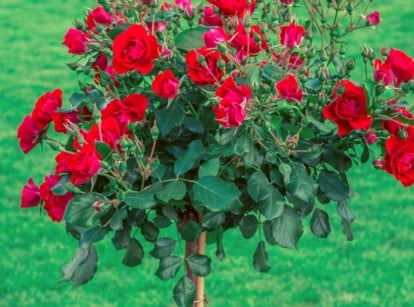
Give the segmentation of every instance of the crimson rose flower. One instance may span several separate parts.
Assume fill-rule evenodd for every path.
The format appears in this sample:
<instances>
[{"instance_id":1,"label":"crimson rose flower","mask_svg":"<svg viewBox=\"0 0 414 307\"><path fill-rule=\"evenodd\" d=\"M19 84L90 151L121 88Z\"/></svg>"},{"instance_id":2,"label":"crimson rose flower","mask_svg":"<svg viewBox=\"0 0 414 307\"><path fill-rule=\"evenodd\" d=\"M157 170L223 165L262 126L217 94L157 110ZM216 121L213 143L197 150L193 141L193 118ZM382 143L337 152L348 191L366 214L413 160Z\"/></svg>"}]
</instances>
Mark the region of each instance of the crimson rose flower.
<instances>
[{"instance_id":1,"label":"crimson rose flower","mask_svg":"<svg viewBox=\"0 0 414 307\"><path fill-rule=\"evenodd\" d=\"M62 106L62 90L58 89L46 93L39 98L36 103L32 113L32 117L40 131L45 128L52 122L53 118L53 114L56 110Z\"/></svg>"},{"instance_id":2,"label":"crimson rose flower","mask_svg":"<svg viewBox=\"0 0 414 307\"><path fill-rule=\"evenodd\" d=\"M71 123L78 123L79 121L79 116L77 111L65 112L55 111L52 116L52 118L54 123L54 127L56 132L64 133L68 133L67 128Z\"/></svg>"},{"instance_id":3,"label":"crimson rose flower","mask_svg":"<svg viewBox=\"0 0 414 307\"><path fill-rule=\"evenodd\" d=\"M394 82L397 87L403 82L406 82L414 79L414 60L403 52L397 49L390 49L385 63L385 64L389 64L394 74Z\"/></svg>"},{"instance_id":4,"label":"crimson rose flower","mask_svg":"<svg viewBox=\"0 0 414 307\"><path fill-rule=\"evenodd\" d=\"M87 44L89 36L88 34L78 29L74 28L70 28L67 32L64 37L63 43L62 44L66 46L68 48L68 52L72 54L76 54L80 55L84 54L87 50L88 49Z\"/></svg>"},{"instance_id":5,"label":"crimson rose flower","mask_svg":"<svg viewBox=\"0 0 414 307\"><path fill-rule=\"evenodd\" d=\"M374 68L374 79L376 83L382 82L386 86L390 85L393 82L394 78L394 74L391 68L391 66L392 65L381 62L381 60L377 59L375 59L373 64Z\"/></svg>"},{"instance_id":6,"label":"crimson rose flower","mask_svg":"<svg viewBox=\"0 0 414 307\"><path fill-rule=\"evenodd\" d=\"M375 11L366 16L366 24L370 26L375 26L379 24L380 22L380 13L377 11Z\"/></svg>"},{"instance_id":7,"label":"crimson rose flower","mask_svg":"<svg viewBox=\"0 0 414 307\"><path fill-rule=\"evenodd\" d=\"M74 197L73 193L69 192L62 195L55 195L52 190L61 179L61 177L57 175L50 175L45 177L44 182L40 186L40 195L44 202L44 208L47 212L52 221L60 222L62 220L66 207L70 200Z\"/></svg>"},{"instance_id":8,"label":"crimson rose flower","mask_svg":"<svg viewBox=\"0 0 414 307\"><path fill-rule=\"evenodd\" d=\"M227 16L231 16L236 15L240 17L244 16L247 12L252 12L254 8L254 3L256 2L252 0L250 4L248 0L206 0L210 3L214 5L218 8L219 8L221 14Z\"/></svg>"},{"instance_id":9,"label":"crimson rose flower","mask_svg":"<svg viewBox=\"0 0 414 307\"><path fill-rule=\"evenodd\" d=\"M384 162L383 169L394 176L398 180L406 187L411 186L414 182L414 137L400 138L397 136L392 136L386 141L385 145L386 153L384 157Z\"/></svg>"},{"instance_id":10,"label":"crimson rose flower","mask_svg":"<svg viewBox=\"0 0 414 307\"><path fill-rule=\"evenodd\" d=\"M155 77L152 83L152 88L155 94L161 97L166 98L174 98L177 96L179 81L171 70L166 70L160 74Z\"/></svg>"},{"instance_id":11,"label":"crimson rose flower","mask_svg":"<svg viewBox=\"0 0 414 307\"><path fill-rule=\"evenodd\" d=\"M24 118L17 131L17 137L19 140L19 145L23 152L27 153L36 146L40 142L42 133L38 128L36 124L31 115L29 115Z\"/></svg>"},{"instance_id":12,"label":"crimson rose flower","mask_svg":"<svg viewBox=\"0 0 414 307\"><path fill-rule=\"evenodd\" d=\"M242 59L246 56L256 55L258 53L262 50L268 49L263 33L261 31L259 26L255 25L250 26L249 30L249 34L246 33L246 30L243 24L238 24L236 29L236 33L232 37L231 42L231 46L238 50L239 58ZM260 43L259 45L256 41L257 37Z\"/></svg>"},{"instance_id":13,"label":"crimson rose flower","mask_svg":"<svg viewBox=\"0 0 414 307\"><path fill-rule=\"evenodd\" d=\"M123 134L121 130L121 127L117 119L113 117L106 117L102 119L101 124L94 124L89 131L85 136L85 140L90 143L94 143L95 141L99 141L108 144L111 148L115 150L118 146L118 142Z\"/></svg>"},{"instance_id":14,"label":"crimson rose flower","mask_svg":"<svg viewBox=\"0 0 414 307\"><path fill-rule=\"evenodd\" d=\"M40 202L41 199L40 194L40 188L34 182L32 178L30 178L25 186L23 187L21 195L21 203L20 207L23 208L33 207L37 206Z\"/></svg>"},{"instance_id":15,"label":"crimson rose flower","mask_svg":"<svg viewBox=\"0 0 414 307\"><path fill-rule=\"evenodd\" d=\"M155 36L148 34L147 30L142 25L130 25L125 31L121 33L114 39L112 48L113 50L113 67L115 71L120 74L125 73L132 70L136 70L142 74L148 74L153 68L153 61L158 58L160 49L160 47Z\"/></svg>"},{"instance_id":16,"label":"crimson rose flower","mask_svg":"<svg viewBox=\"0 0 414 307\"><path fill-rule=\"evenodd\" d=\"M187 71L190 79L197 85L203 86L206 85L213 84L220 81L224 74L223 70L219 66L219 61L223 61L226 62L227 60L219 51L213 50L204 47L199 49L189 51L186 56Z\"/></svg>"},{"instance_id":17,"label":"crimson rose flower","mask_svg":"<svg viewBox=\"0 0 414 307\"><path fill-rule=\"evenodd\" d=\"M86 24L90 30L95 31L96 27L96 24L105 25L109 25L112 23L113 19L110 13L105 10L102 6L97 6L99 7L94 8L88 15L86 19Z\"/></svg>"},{"instance_id":18,"label":"crimson rose flower","mask_svg":"<svg viewBox=\"0 0 414 307\"><path fill-rule=\"evenodd\" d=\"M407 119L414 119L414 114L413 114L408 110L404 107L398 107L394 109L395 113L392 115L393 119L391 120L387 120L383 121L382 126L383 129L387 130L390 134L398 136L401 133L405 133L409 136L414 136L414 126L409 126L403 123L397 116L403 117Z\"/></svg>"},{"instance_id":19,"label":"crimson rose flower","mask_svg":"<svg viewBox=\"0 0 414 307\"><path fill-rule=\"evenodd\" d=\"M367 130L372 124L372 117L367 114L367 102L365 90L361 87L356 85L348 80L341 80L336 85L333 92L333 101L325 106L323 109L323 114L326 119L334 121L338 127L338 136L344 136L355 129Z\"/></svg>"},{"instance_id":20,"label":"crimson rose flower","mask_svg":"<svg viewBox=\"0 0 414 307\"><path fill-rule=\"evenodd\" d=\"M219 97L231 100L234 103L243 104L246 106L251 96L251 89L246 85L245 84L237 85L235 81L232 77L230 77L225 80L221 86L217 89L216 94Z\"/></svg>"},{"instance_id":21,"label":"crimson rose flower","mask_svg":"<svg viewBox=\"0 0 414 307\"><path fill-rule=\"evenodd\" d=\"M296 21L292 21L289 25L281 26L280 28L281 30L279 38L280 38L280 43L285 46L289 48L293 48L299 45L303 39L303 35L305 31L304 27L300 25L296 25Z\"/></svg>"},{"instance_id":22,"label":"crimson rose flower","mask_svg":"<svg viewBox=\"0 0 414 307\"><path fill-rule=\"evenodd\" d=\"M295 76L291 74L290 73L287 77L281 80L276 83L275 87L278 93L280 99L284 99L291 102L295 101L300 102L302 101L303 95L303 91L299 88L299 84Z\"/></svg>"},{"instance_id":23,"label":"crimson rose flower","mask_svg":"<svg viewBox=\"0 0 414 307\"><path fill-rule=\"evenodd\" d=\"M233 101L229 98L225 98L220 101L219 106L213 106L213 110L215 114L216 119L219 124L225 127L236 127L240 126L245 119L246 115L245 107L246 103L242 102Z\"/></svg>"},{"instance_id":24,"label":"crimson rose flower","mask_svg":"<svg viewBox=\"0 0 414 307\"><path fill-rule=\"evenodd\" d=\"M213 7L209 6L205 6L203 10L203 13L200 19L199 18L199 23L208 26L215 26L222 27L223 25L223 23L220 17L215 12Z\"/></svg>"}]
</instances>

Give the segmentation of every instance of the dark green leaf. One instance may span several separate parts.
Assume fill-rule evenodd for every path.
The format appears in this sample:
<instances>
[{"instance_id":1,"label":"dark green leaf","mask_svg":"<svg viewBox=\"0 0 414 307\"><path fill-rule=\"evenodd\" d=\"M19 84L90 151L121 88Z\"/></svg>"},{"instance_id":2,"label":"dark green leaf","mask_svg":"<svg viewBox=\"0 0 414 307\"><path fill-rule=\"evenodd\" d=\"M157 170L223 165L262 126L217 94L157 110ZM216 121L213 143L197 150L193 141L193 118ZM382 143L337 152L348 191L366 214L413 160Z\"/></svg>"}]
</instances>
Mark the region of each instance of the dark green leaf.
<instances>
[{"instance_id":1,"label":"dark green leaf","mask_svg":"<svg viewBox=\"0 0 414 307\"><path fill-rule=\"evenodd\" d=\"M157 124L161 134L164 136L168 134L174 128L179 126L183 123L185 116L185 112L184 108L182 104L178 102L173 102L169 108L154 112L157 120Z\"/></svg>"},{"instance_id":2,"label":"dark green leaf","mask_svg":"<svg viewBox=\"0 0 414 307\"><path fill-rule=\"evenodd\" d=\"M347 183L343 181L341 177L336 173L332 171L321 171L318 182L320 189L329 199L338 201L345 200L349 198L353 195L351 190Z\"/></svg>"},{"instance_id":3,"label":"dark green leaf","mask_svg":"<svg viewBox=\"0 0 414 307\"><path fill-rule=\"evenodd\" d=\"M113 163L113 152L110 146L107 144L103 142L95 142L95 146L97 151L98 151L101 156L101 160L104 161L105 161L111 164Z\"/></svg>"},{"instance_id":4,"label":"dark green leaf","mask_svg":"<svg viewBox=\"0 0 414 307\"><path fill-rule=\"evenodd\" d=\"M85 227L89 227L93 226L97 224L98 220L106 214L111 207L111 205L109 201L106 197L99 193L95 193L91 193L79 194L74 197L69 203L66 208L64 216L64 220L73 225L78 226Z\"/></svg>"},{"instance_id":5,"label":"dark green leaf","mask_svg":"<svg viewBox=\"0 0 414 307\"><path fill-rule=\"evenodd\" d=\"M131 238L130 241L129 245L127 246L125 255L122 261L123 264L130 267L140 265L144 256L144 251L142 246L139 241L134 238Z\"/></svg>"},{"instance_id":6,"label":"dark green leaf","mask_svg":"<svg viewBox=\"0 0 414 307\"><path fill-rule=\"evenodd\" d=\"M333 146L325 146L322 155L323 160L331 165L337 170L342 173L346 172L352 165L352 162L350 158L345 154L343 150L339 150L339 149Z\"/></svg>"},{"instance_id":7,"label":"dark green leaf","mask_svg":"<svg viewBox=\"0 0 414 307\"><path fill-rule=\"evenodd\" d=\"M155 242L153 250L149 252L153 257L159 259L163 258L172 254L176 246L176 241L170 238L160 238Z\"/></svg>"},{"instance_id":8,"label":"dark green leaf","mask_svg":"<svg viewBox=\"0 0 414 307\"><path fill-rule=\"evenodd\" d=\"M143 191L139 192L135 191L130 191L125 193L124 201L130 208L143 209L147 209L152 207L157 204L156 203L155 199L153 194L147 191Z\"/></svg>"},{"instance_id":9,"label":"dark green leaf","mask_svg":"<svg viewBox=\"0 0 414 307\"><path fill-rule=\"evenodd\" d=\"M205 131L204 127L202 122L196 118L192 117L186 117L184 120L183 124L186 128L192 132L200 134L203 134ZM186 97L187 99L189 98L187 97Z\"/></svg>"},{"instance_id":10,"label":"dark green leaf","mask_svg":"<svg viewBox=\"0 0 414 307\"><path fill-rule=\"evenodd\" d=\"M292 196L305 202L311 204L314 202L315 192L316 194L315 184L308 174L305 166L301 164L295 163L290 163L291 168L290 179L288 183L286 183L286 189Z\"/></svg>"},{"instance_id":11,"label":"dark green leaf","mask_svg":"<svg viewBox=\"0 0 414 307\"><path fill-rule=\"evenodd\" d=\"M179 279L174 288L173 292L173 296L176 303L178 307L192 307L196 296L196 290L194 285L190 278L186 277L188 276L183 276L183 277Z\"/></svg>"},{"instance_id":12,"label":"dark green leaf","mask_svg":"<svg viewBox=\"0 0 414 307\"><path fill-rule=\"evenodd\" d=\"M107 33L108 35L111 39L115 39L118 35L126 30L130 25L131 24L125 23L120 25L119 25L113 28Z\"/></svg>"},{"instance_id":13,"label":"dark green leaf","mask_svg":"<svg viewBox=\"0 0 414 307\"><path fill-rule=\"evenodd\" d=\"M318 237L324 238L328 236L331 230L328 214L323 210L317 208L317 209L314 210L310 223L310 227L313 234Z\"/></svg>"},{"instance_id":14,"label":"dark green leaf","mask_svg":"<svg viewBox=\"0 0 414 307\"><path fill-rule=\"evenodd\" d=\"M259 223L258 222L257 218L253 215L245 215L239 222L239 226L241 231L244 238L248 239L254 236L258 228Z\"/></svg>"},{"instance_id":15,"label":"dark green leaf","mask_svg":"<svg viewBox=\"0 0 414 307\"><path fill-rule=\"evenodd\" d=\"M339 201L337 207L337 211L340 216L344 219L350 223L351 223L355 220L356 216L355 215L349 208L346 201Z\"/></svg>"},{"instance_id":16,"label":"dark green leaf","mask_svg":"<svg viewBox=\"0 0 414 307\"><path fill-rule=\"evenodd\" d=\"M72 106L74 107L78 107L85 99L85 94L81 93L74 93L70 96L69 100Z\"/></svg>"},{"instance_id":17,"label":"dark green leaf","mask_svg":"<svg viewBox=\"0 0 414 307\"><path fill-rule=\"evenodd\" d=\"M102 240L108 232L108 231L105 227L99 226L95 226L95 227L88 229L84 232L81 235L81 237L79 243L80 246L85 245L89 245L91 244Z\"/></svg>"},{"instance_id":18,"label":"dark green leaf","mask_svg":"<svg viewBox=\"0 0 414 307\"><path fill-rule=\"evenodd\" d=\"M255 87L259 85L261 82L261 71L260 66L256 65L248 65L247 72L247 83L251 86Z\"/></svg>"},{"instance_id":19,"label":"dark green leaf","mask_svg":"<svg viewBox=\"0 0 414 307\"><path fill-rule=\"evenodd\" d=\"M207 32L210 28L203 26L198 26L181 32L177 35L175 37L175 45L177 49L184 51L189 51L191 50L200 48L204 46L203 34Z\"/></svg>"},{"instance_id":20,"label":"dark green leaf","mask_svg":"<svg viewBox=\"0 0 414 307\"><path fill-rule=\"evenodd\" d=\"M247 183L247 190L250 196L254 201L258 202L268 197L271 185L269 183L268 179L264 173L259 171L254 173L250 176L250 177Z\"/></svg>"},{"instance_id":21,"label":"dark green leaf","mask_svg":"<svg viewBox=\"0 0 414 307\"><path fill-rule=\"evenodd\" d=\"M62 275L61 282L68 281L72 281L73 286L85 284L92 279L97 269L97 255L95 247L92 245L83 245L78 248L74 256L71 261L62 268Z\"/></svg>"},{"instance_id":22,"label":"dark green leaf","mask_svg":"<svg viewBox=\"0 0 414 307\"><path fill-rule=\"evenodd\" d=\"M276 245L277 243L277 242L273 236L272 231L273 231L272 226L272 221L271 221L268 220L263 223L263 231L267 242L273 245Z\"/></svg>"},{"instance_id":23,"label":"dark green leaf","mask_svg":"<svg viewBox=\"0 0 414 307\"><path fill-rule=\"evenodd\" d=\"M155 242L157 239L159 234L159 230L155 225L154 223L147 221L145 221L141 226L141 232L145 239L150 242Z\"/></svg>"},{"instance_id":24,"label":"dark green leaf","mask_svg":"<svg viewBox=\"0 0 414 307\"><path fill-rule=\"evenodd\" d=\"M164 216L170 220L176 221L178 218L177 212L175 208L171 207L164 207L166 206L162 207L162 212Z\"/></svg>"},{"instance_id":25,"label":"dark green leaf","mask_svg":"<svg viewBox=\"0 0 414 307\"><path fill-rule=\"evenodd\" d=\"M188 149L183 155L179 156L174 165L174 173L178 176L182 175L184 174L195 166L199 161L204 154L205 152L204 146L200 140L196 140L192 142L189 144Z\"/></svg>"},{"instance_id":26,"label":"dark green leaf","mask_svg":"<svg viewBox=\"0 0 414 307\"><path fill-rule=\"evenodd\" d=\"M270 81L273 81L280 80L280 68L279 68L272 64L266 64L262 69L262 76Z\"/></svg>"},{"instance_id":27,"label":"dark green leaf","mask_svg":"<svg viewBox=\"0 0 414 307\"><path fill-rule=\"evenodd\" d=\"M262 214L269 220L273 219L279 216L283 213L285 202L284 198L276 188L272 186L270 186L269 193L267 197L259 202L258 203L258 208L260 213Z\"/></svg>"},{"instance_id":28,"label":"dark green leaf","mask_svg":"<svg viewBox=\"0 0 414 307\"><path fill-rule=\"evenodd\" d=\"M124 229L122 230L116 231L114 237L112 238L112 242L115 248L115 249L120 250L118 249L123 249L127 248L130 243L131 238L130 235L130 229Z\"/></svg>"},{"instance_id":29,"label":"dark green leaf","mask_svg":"<svg viewBox=\"0 0 414 307\"><path fill-rule=\"evenodd\" d=\"M159 278L163 280L167 280L171 279L175 277L180 268L182 263L182 259L180 257L172 255L173 256L168 256L160 259L159 264L159 266L156 272L156 274Z\"/></svg>"},{"instance_id":30,"label":"dark green leaf","mask_svg":"<svg viewBox=\"0 0 414 307\"><path fill-rule=\"evenodd\" d=\"M294 209L286 205L283 214L277 218L271 221L271 225L270 234L274 241L278 243L281 246L287 248L296 248L298 242L303 232L303 228L301 219L299 218Z\"/></svg>"},{"instance_id":31,"label":"dark green leaf","mask_svg":"<svg viewBox=\"0 0 414 307\"><path fill-rule=\"evenodd\" d=\"M183 240L187 241L192 242L197 240L199 236L202 231L202 227L195 221L189 220L184 226L181 231L181 236Z\"/></svg>"},{"instance_id":32,"label":"dark green leaf","mask_svg":"<svg viewBox=\"0 0 414 307\"><path fill-rule=\"evenodd\" d=\"M225 181L220 178L210 176L199 178L199 180L193 185L194 200L201 203L203 205L208 209L215 212L226 211L230 209L236 205L240 193L237 187L234 183Z\"/></svg>"},{"instance_id":33,"label":"dark green leaf","mask_svg":"<svg viewBox=\"0 0 414 307\"><path fill-rule=\"evenodd\" d=\"M353 235L351 225L351 223L344 219L342 219L343 231L348 241L352 241L353 239Z\"/></svg>"},{"instance_id":34,"label":"dark green leaf","mask_svg":"<svg viewBox=\"0 0 414 307\"><path fill-rule=\"evenodd\" d=\"M183 199L186 194L186 185L183 181L177 180L169 183L164 186L163 186L162 190L161 190L155 194L157 198L165 202L169 202L172 199L176 200L180 200Z\"/></svg>"},{"instance_id":35,"label":"dark green leaf","mask_svg":"<svg viewBox=\"0 0 414 307\"><path fill-rule=\"evenodd\" d=\"M261 240L258 244L254 254L253 261L254 268L259 272L267 272L271 269L268 263L268 255L266 249L265 242Z\"/></svg>"},{"instance_id":36,"label":"dark green leaf","mask_svg":"<svg viewBox=\"0 0 414 307\"><path fill-rule=\"evenodd\" d=\"M210 176L217 176L220 166L220 161L218 158L214 158L214 159L209 160L202 164L201 164L199 168L198 175L201 179L201 177Z\"/></svg>"},{"instance_id":37,"label":"dark green leaf","mask_svg":"<svg viewBox=\"0 0 414 307\"><path fill-rule=\"evenodd\" d=\"M166 228L170 226L171 225L171 221L168 218L161 214L157 214L157 215L153 220L154 225L158 228Z\"/></svg>"},{"instance_id":38,"label":"dark green leaf","mask_svg":"<svg viewBox=\"0 0 414 307\"><path fill-rule=\"evenodd\" d=\"M209 211L203 215L201 224L204 228L208 229L212 229L216 228L224 223L225 219L225 214L222 212L213 212Z\"/></svg>"},{"instance_id":39,"label":"dark green leaf","mask_svg":"<svg viewBox=\"0 0 414 307\"><path fill-rule=\"evenodd\" d=\"M222 241L222 236L220 235L221 236L217 236L216 247L216 253L215 253L218 260L222 261L225 257L225 252Z\"/></svg>"},{"instance_id":40,"label":"dark green leaf","mask_svg":"<svg viewBox=\"0 0 414 307\"><path fill-rule=\"evenodd\" d=\"M208 256L199 254L192 254L186 258L187 263L191 271L197 276L203 276L201 277L207 276L210 272L211 269L210 266L211 259Z\"/></svg>"},{"instance_id":41,"label":"dark green leaf","mask_svg":"<svg viewBox=\"0 0 414 307\"><path fill-rule=\"evenodd\" d=\"M127 217L128 212L127 211L125 207L122 208L117 210L116 210L112 216L110 222L110 226L112 230L119 230L123 229L123 222Z\"/></svg>"}]
</instances>

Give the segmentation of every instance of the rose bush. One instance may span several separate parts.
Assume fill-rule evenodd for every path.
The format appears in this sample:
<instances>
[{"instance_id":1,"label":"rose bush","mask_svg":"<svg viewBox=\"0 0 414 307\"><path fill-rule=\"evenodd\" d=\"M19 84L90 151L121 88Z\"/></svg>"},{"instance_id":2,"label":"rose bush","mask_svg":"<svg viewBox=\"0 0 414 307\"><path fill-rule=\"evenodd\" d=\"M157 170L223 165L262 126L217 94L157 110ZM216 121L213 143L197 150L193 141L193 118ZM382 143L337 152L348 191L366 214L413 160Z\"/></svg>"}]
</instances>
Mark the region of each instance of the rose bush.
<instances>
[{"instance_id":1,"label":"rose bush","mask_svg":"<svg viewBox=\"0 0 414 307\"><path fill-rule=\"evenodd\" d=\"M70 281L75 285L89 281L96 271L97 254L93 244L110 235L115 249L126 249L122 263L129 266L141 265L144 254L143 239L154 245L149 254L160 261L155 275L166 281L182 274L174 289L174 299L181 307L205 300L198 295L199 279L209 274L211 258L204 252L205 239L216 246L216 257L220 260L225 257L223 234L228 229L239 228L244 239L257 238L257 249L252 252L254 268L262 273L269 270L267 251L269 244L294 249L303 232L303 223L308 220L311 231L317 237L326 238L331 230L330 217L323 206L334 202L347 239L352 240L351 224L355 218L346 201L353 195L346 173L351 167L372 160L375 167L390 173L406 187L414 185L414 115L406 98L414 89L414 60L402 51L394 48L377 51L365 45L361 49L361 59L355 59L346 53L346 36L351 32L378 25L381 21L379 11L369 11L369 1L229 1L209 0L196 6L189 0L176 0L172 2L99 0L97 6L64 35L63 43L76 58L68 67L82 76L78 92L69 94L57 88L42 95L17 129L20 148L27 153L39 145L49 145L55 152L56 167L37 185L31 177L22 189L21 208L41 206L53 221L64 221L68 232L80 243L74 257L63 269L62 281ZM185 251L178 243L179 239L186 242Z\"/></svg>"}]
</instances>

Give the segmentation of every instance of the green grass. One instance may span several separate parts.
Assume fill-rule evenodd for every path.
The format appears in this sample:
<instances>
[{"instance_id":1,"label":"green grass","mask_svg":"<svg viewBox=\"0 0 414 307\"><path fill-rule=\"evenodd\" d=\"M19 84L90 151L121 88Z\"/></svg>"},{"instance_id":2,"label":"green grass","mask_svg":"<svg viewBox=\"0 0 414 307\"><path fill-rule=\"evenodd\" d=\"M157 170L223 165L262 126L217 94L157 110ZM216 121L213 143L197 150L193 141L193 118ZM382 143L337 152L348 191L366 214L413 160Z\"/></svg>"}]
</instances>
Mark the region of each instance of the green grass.
<instances>
[{"instance_id":1,"label":"green grass","mask_svg":"<svg viewBox=\"0 0 414 307\"><path fill-rule=\"evenodd\" d=\"M0 26L2 30L0 54L0 142L0 193L1 197L0 232L0 306L174 306L172 298L173 281L163 282L155 276L156 262L146 256L142 266L130 269L120 264L123 254L114 250L109 238L97 244L100 259L98 273L91 282L84 286L74 288L67 284L58 283L61 266L70 260L77 243L66 234L63 224L51 223L45 214L38 214L37 210L19 210L20 189L30 175L39 183L46 172L53 167L50 151L36 149L28 156L23 155L16 144L15 131L22 118L30 112L37 97L47 91L57 87L63 88L65 100L76 87L76 76L63 65L71 59L61 42L64 34L74 18L81 18L84 8L89 7L93 1L77 0L66 1L16 0L0 2ZM353 226L355 241L347 242L341 232L340 220L336 218L334 205L328 205L325 209L331 213L333 230L328 239L315 239L307 228L297 250L288 250L269 246L269 255L272 268L268 275L254 272L251 259L258 237L245 242L236 230L225 234L226 259L222 262L213 260L212 273L206 280L207 292L212 306L410 306L414 300L414 188L405 189L389 175L365 165L352 171L351 181L357 196L349 203L358 217ZM383 22L376 31L367 30L355 37L349 47L357 53L362 42L367 42L378 50L381 47L397 47L414 56L412 21L414 17L414 10L409 1L397 0L391 4L374 1L373 6L382 12ZM214 248L209 246L208 254L214 258Z\"/></svg>"}]
</instances>

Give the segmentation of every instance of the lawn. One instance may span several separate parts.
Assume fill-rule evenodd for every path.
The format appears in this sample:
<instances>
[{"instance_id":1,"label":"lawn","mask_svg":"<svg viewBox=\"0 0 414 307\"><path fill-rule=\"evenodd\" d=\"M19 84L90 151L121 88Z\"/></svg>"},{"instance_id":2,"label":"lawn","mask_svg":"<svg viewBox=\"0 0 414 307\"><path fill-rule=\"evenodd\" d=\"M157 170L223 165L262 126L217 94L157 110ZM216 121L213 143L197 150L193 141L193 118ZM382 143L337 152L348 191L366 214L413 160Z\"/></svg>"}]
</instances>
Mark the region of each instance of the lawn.
<instances>
[{"instance_id":1,"label":"lawn","mask_svg":"<svg viewBox=\"0 0 414 307\"><path fill-rule=\"evenodd\" d=\"M51 223L46 215L36 210L19 210L20 190L30 175L38 184L46 172L54 166L49 149L37 148L27 157L19 150L15 136L17 127L24 116L30 112L37 97L45 92L58 87L63 89L65 100L77 86L76 76L64 65L72 59L61 44L64 34L74 18L81 18L85 9L94 5L91 0L52 1L32 0L16 0L0 2L0 26L2 30L0 54L0 157L0 190L2 208L0 216L0 277L0 306L174 306L172 295L174 280L165 283L154 276L157 263L148 257L140 267L128 268L121 264L123 254L114 250L109 238L97 244L100 259L98 271L94 279L84 286L75 287L59 282L61 266L70 260L77 242L67 235L63 224ZM272 246L268 251L272 268L269 273L261 274L254 271L251 258L257 243L257 237L245 242L238 231L226 232L224 241L227 256L223 262L213 259L212 274L206 278L207 294L212 306L411 306L414 299L414 187L405 189L388 174L375 170L369 164L352 170L351 182L356 194L349 204L358 217L353 226L355 241L349 242L343 237L339 218L332 218L333 231L327 239L316 239L307 227L297 250L287 250ZM414 57L413 32L414 6L407 0L394 0L391 6L390 2L373 1L372 7L379 10L384 18L376 31L367 30L353 38L349 47L356 55L363 41L378 50L382 47L401 48ZM324 208L335 216L335 205ZM209 246L207 252L214 259L214 248Z\"/></svg>"}]
</instances>

